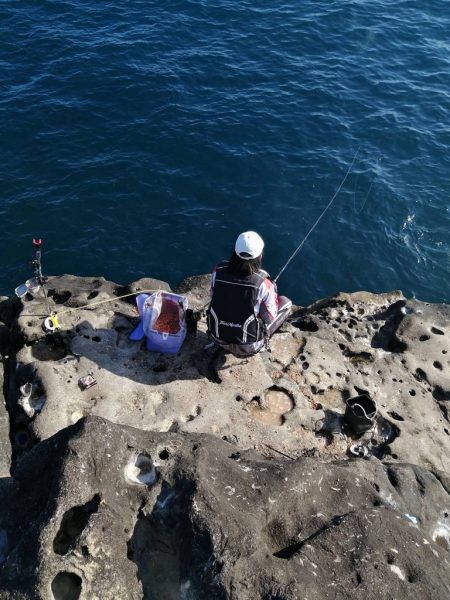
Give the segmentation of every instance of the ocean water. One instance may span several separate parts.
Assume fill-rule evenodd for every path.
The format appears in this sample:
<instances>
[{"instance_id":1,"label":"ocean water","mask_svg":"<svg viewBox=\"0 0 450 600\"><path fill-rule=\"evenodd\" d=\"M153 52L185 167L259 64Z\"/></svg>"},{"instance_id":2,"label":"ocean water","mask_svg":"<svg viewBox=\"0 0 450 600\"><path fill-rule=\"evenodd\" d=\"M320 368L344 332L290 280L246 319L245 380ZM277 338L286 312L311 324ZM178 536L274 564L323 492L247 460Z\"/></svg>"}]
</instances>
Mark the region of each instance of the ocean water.
<instances>
[{"instance_id":1,"label":"ocean water","mask_svg":"<svg viewBox=\"0 0 450 600\"><path fill-rule=\"evenodd\" d=\"M33 236L44 239L43 268L46 274L102 275L121 284L148 275L176 284L185 276L208 272L218 260L228 257L235 238L242 230L256 229L266 240L265 267L275 276L339 187L357 151L356 159L339 195L279 281L279 289L300 305L339 291L402 289L406 295L433 302L450 301L450 3L446 0L325 0L254 1L246 0L107 0L4 0L0 3L1 233L0 293L11 294L17 284L32 275Z\"/></svg>"}]
</instances>

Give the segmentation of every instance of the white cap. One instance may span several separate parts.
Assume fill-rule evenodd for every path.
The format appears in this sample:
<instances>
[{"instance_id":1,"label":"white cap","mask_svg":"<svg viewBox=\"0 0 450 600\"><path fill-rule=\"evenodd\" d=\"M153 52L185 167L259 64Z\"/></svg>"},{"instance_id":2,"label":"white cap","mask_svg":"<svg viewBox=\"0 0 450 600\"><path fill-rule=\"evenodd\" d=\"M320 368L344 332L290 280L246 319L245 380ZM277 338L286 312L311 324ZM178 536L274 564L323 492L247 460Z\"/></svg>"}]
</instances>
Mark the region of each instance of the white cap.
<instances>
[{"instance_id":1,"label":"white cap","mask_svg":"<svg viewBox=\"0 0 450 600\"><path fill-rule=\"evenodd\" d=\"M260 236L255 231L248 231L240 234L235 243L235 252L241 259L248 260L258 258L262 253L264 246L264 242Z\"/></svg>"}]
</instances>

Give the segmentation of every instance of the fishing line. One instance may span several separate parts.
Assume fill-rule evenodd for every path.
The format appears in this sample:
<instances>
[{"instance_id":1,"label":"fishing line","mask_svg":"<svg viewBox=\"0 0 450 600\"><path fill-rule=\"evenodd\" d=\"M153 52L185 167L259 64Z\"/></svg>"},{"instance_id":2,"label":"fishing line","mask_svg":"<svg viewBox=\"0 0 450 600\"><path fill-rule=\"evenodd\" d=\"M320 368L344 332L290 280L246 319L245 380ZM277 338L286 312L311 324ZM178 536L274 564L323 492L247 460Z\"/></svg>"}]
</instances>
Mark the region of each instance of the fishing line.
<instances>
[{"instance_id":1,"label":"fishing line","mask_svg":"<svg viewBox=\"0 0 450 600\"><path fill-rule=\"evenodd\" d=\"M57 312L59 316L80 310L87 309L104 304L117 301L125 298L140 294L147 293L152 293L160 291L166 291L162 290L152 289L154 290L141 290L119 296L115 296L114 298L109 298L105 300L94 302L88 303L84 305L63 310L64 311Z\"/></svg>"},{"instance_id":2,"label":"fishing line","mask_svg":"<svg viewBox=\"0 0 450 600\"><path fill-rule=\"evenodd\" d=\"M136 295L147 293L148 294L159 292L167 292L167 290L155 289L151 289L147 290L141 290L134 292L118 296L104 300L95 302L88 303L84 305L77 307L66 309L58 313L58 315L62 315L77 311L78 310L87 309L104 304L117 301L129 297ZM203 311L205 307L209 304L209 299L208 302L200 307L201 308L197 310Z\"/></svg>"},{"instance_id":3,"label":"fishing line","mask_svg":"<svg viewBox=\"0 0 450 600\"><path fill-rule=\"evenodd\" d=\"M331 199L327 205L301 242L292 254L288 259L278 274L273 281L276 283L279 278L284 271L290 263L300 251L303 246L311 234L317 226L332 204L339 193L347 178L355 162L357 156L359 152L360 148L358 147L356 151L344 177L336 191Z\"/></svg>"},{"instance_id":4,"label":"fishing line","mask_svg":"<svg viewBox=\"0 0 450 600\"><path fill-rule=\"evenodd\" d=\"M361 208L358 210L356 207L356 190L358 179L359 178L356 178L353 192L353 196L354 212L359 216L364 209L369 197L372 188L374 183L374 179L372 179L369 189L363 201ZM377 160L377 164L381 161L381 157L380 156Z\"/></svg>"},{"instance_id":5,"label":"fishing line","mask_svg":"<svg viewBox=\"0 0 450 600\"><path fill-rule=\"evenodd\" d=\"M162 290L142 290L103 300L89 303L81 306L66 309L57 313L50 308L48 295L45 286L45 279L40 271L41 286L42 286L49 315L48 319L53 325L55 329L59 328L59 324L58 320L60 316L85 309L89 310L91 308L112 302L116 302L125 298L144 293L153 293ZM301 242L289 258L273 281L276 282L287 267L299 252L309 237L333 203L344 184L353 166L360 149L359 146L343 179L333 196L327 205ZM39 257L39 270L40 268L40 255ZM368 193L370 193L370 188Z\"/></svg>"},{"instance_id":6,"label":"fishing line","mask_svg":"<svg viewBox=\"0 0 450 600\"><path fill-rule=\"evenodd\" d=\"M21 314L22 317L46 317L45 319L44 326L45 330L51 333L61 328L59 321L60 316L83 310L88 310L97 306L112 302L116 302L125 298L145 293L149 294L157 292L164 292L167 290L155 289L148 289L129 293L99 301L87 303L87 304L76 307L68 308L59 312L55 310L51 312L50 311L48 303L47 304L49 311L48 315L28 314ZM201 314L210 302L208 299L208 302L195 311L196 313Z\"/></svg>"},{"instance_id":7,"label":"fishing line","mask_svg":"<svg viewBox=\"0 0 450 600\"><path fill-rule=\"evenodd\" d=\"M152 293L165 290L151 289L153 290L141 290L119 296L115 296L101 301L87 303L83 305L66 309L61 311L49 313L49 315L57 313L58 317L62 315L67 314L81 310L88 310L93 307L112 302L116 302L124 298L130 297L136 295L146 293ZM21 317L25 316L29 317L38 316L42 317L47 315L30 314L22 313Z\"/></svg>"}]
</instances>

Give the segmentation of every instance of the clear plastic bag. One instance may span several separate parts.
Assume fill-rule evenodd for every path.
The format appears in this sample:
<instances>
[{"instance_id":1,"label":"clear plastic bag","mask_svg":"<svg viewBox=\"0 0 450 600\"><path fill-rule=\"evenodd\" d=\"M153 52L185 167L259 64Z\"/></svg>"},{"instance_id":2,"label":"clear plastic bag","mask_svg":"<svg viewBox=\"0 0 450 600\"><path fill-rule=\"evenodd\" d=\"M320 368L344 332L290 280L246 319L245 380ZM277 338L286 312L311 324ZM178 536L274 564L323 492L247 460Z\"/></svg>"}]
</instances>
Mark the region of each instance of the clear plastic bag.
<instances>
[{"instance_id":1,"label":"clear plastic bag","mask_svg":"<svg viewBox=\"0 0 450 600\"><path fill-rule=\"evenodd\" d=\"M137 329L131 334L130 339L140 340L145 334L148 350L166 353L178 353L186 336L186 311L188 307L188 300L183 296L169 292L159 291L150 295L144 294L137 296L136 301L141 321Z\"/></svg>"}]
</instances>

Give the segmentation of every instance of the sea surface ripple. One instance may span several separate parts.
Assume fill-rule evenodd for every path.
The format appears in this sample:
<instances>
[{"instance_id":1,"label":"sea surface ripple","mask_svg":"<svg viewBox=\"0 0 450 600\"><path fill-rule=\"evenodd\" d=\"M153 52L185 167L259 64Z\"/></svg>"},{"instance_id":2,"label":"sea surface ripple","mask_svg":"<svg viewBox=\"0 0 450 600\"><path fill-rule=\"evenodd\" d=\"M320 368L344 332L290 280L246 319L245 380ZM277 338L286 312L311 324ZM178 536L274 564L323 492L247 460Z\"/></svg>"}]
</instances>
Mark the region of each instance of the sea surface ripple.
<instances>
[{"instance_id":1,"label":"sea surface ripple","mask_svg":"<svg viewBox=\"0 0 450 600\"><path fill-rule=\"evenodd\" d=\"M358 148L355 164L337 199L279 281L280 290L302 305L338 291L402 289L406 295L430 301L450 301L450 187L448 151L450 144L450 5L447 0L371 0L250 1L246 0L107 1L81 0L4 0L1 4L0 100L2 176L0 214L2 224L0 293L10 294L16 285L32 275L32 236L44 238L43 268L49 274L102 275L121 284L146 275L176 283L187 275L208 272L216 261L229 255L235 236L244 229L257 229L266 240L265 267L275 276L337 190Z\"/></svg>"}]
</instances>

